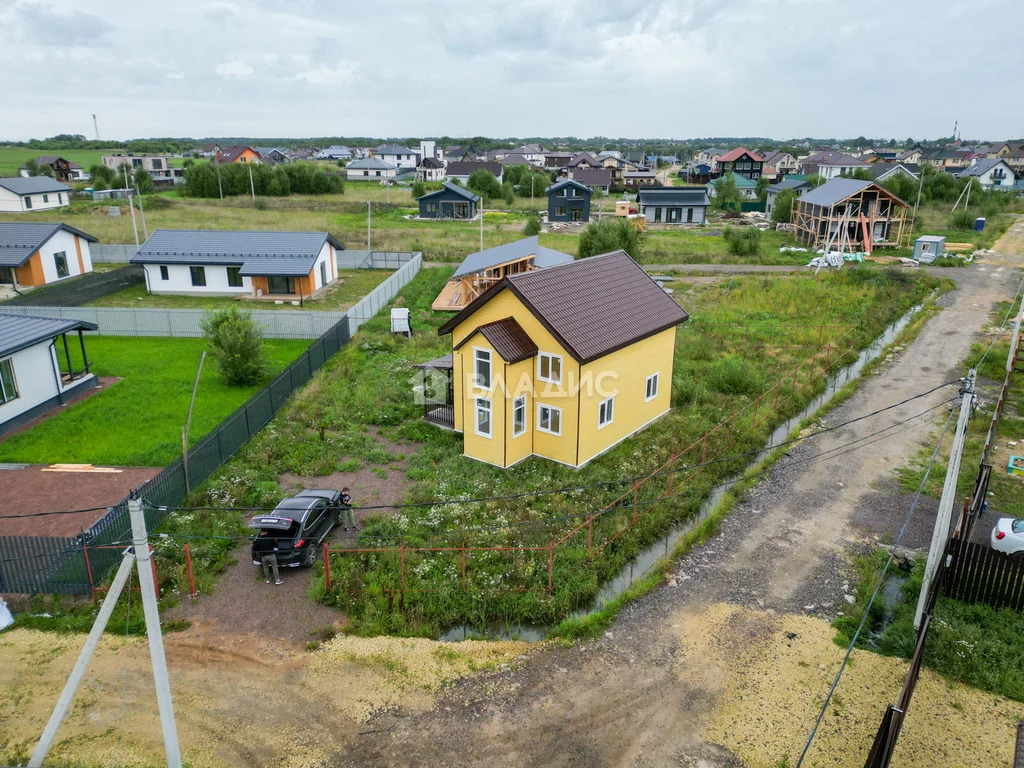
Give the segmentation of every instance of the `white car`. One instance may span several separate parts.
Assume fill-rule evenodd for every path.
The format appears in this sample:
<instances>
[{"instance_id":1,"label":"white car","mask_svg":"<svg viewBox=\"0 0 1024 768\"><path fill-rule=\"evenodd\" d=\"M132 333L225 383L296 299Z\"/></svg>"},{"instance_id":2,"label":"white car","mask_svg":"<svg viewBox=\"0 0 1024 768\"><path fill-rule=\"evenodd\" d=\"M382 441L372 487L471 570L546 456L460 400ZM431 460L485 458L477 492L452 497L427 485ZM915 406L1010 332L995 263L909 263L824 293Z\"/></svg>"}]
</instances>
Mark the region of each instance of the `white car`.
<instances>
[{"instance_id":1,"label":"white car","mask_svg":"<svg viewBox=\"0 0 1024 768\"><path fill-rule=\"evenodd\" d=\"M1024 518L1000 518L993 529L991 535L990 541L992 549L1009 554L1024 553Z\"/></svg>"}]
</instances>

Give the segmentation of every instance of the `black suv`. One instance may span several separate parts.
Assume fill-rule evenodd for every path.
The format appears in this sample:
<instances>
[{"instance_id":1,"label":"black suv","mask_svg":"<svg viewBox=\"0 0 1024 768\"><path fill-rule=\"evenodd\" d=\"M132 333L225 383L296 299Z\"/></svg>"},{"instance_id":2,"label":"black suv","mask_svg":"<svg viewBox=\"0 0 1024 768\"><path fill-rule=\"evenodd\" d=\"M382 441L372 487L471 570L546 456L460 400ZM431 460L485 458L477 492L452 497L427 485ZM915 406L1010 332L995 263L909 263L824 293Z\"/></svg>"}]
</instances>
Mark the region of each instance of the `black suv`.
<instances>
[{"instance_id":1,"label":"black suv","mask_svg":"<svg viewBox=\"0 0 1024 768\"><path fill-rule=\"evenodd\" d=\"M263 556L273 553L277 555L279 565L292 567L311 566L315 563L319 547L339 520L341 492L327 489L308 489L280 502L272 512L253 517L247 527L259 530L252 544L251 554L254 565L261 565Z\"/></svg>"}]
</instances>

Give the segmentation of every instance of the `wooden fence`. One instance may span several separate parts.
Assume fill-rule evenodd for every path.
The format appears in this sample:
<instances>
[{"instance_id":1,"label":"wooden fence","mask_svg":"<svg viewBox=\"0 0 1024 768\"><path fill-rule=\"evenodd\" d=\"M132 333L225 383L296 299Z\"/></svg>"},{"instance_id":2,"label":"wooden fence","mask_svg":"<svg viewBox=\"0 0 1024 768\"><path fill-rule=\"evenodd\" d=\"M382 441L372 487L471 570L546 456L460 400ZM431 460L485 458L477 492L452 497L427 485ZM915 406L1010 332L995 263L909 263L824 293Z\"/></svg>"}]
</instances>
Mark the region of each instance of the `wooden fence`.
<instances>
[{"instance_id":1,"label":"wooden fence","mask_svg":"<svg viewBox=\"0 0 1024 768\"><path fill-rule=\"evenodd\" d=\"M982 603L997 609L1009 608L1018 612L1024 612L1024 556L1007 554L993 550L987 545L952 539L947 546L946 555L949 560L940 586L941 594L969 604Z\"/></svg>"}]
</instances>

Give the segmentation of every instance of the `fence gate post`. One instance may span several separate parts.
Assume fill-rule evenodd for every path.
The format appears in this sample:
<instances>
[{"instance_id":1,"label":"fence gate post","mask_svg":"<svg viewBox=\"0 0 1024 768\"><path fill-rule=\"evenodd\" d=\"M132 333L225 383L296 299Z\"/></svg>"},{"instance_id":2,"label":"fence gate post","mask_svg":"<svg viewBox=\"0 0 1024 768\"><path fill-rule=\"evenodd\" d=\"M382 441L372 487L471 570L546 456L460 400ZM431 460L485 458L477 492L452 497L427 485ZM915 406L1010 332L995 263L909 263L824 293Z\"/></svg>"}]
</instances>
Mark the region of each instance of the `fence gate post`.
<instances>
[{"instance_id":1,"label":"fence gate post","mask_svg":"<svg viewBox=\"0 0 1024 768\"><path fill-rule=\"evenodd\" d=\"M329 592L332 588L331 569L329 546L325 540L323 547L325 570L325 580L326 588Z\"/></svg>"},{"instance_id":2,"label":"fence gate post","mask_svg":"<svg viewBox=\"0 0 1024 768\"><path fill-rule=\"evenodd\" d=\"M196 596L196 590L191 556L189 543L186 541L184 545L184 553L190 592L190 597L194 599Z\"/></svg>"}]
</instances>

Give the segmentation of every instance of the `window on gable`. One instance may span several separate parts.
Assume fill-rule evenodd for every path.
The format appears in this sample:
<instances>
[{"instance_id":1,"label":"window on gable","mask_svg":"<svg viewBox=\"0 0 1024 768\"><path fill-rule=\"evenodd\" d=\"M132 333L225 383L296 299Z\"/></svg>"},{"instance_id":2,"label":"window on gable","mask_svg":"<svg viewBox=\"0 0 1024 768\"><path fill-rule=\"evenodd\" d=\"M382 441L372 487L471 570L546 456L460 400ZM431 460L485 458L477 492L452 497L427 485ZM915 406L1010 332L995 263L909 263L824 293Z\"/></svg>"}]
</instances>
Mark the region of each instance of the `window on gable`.
<instances>
[{"instance_id":1,"label":"window on gable","mask_svg":"<svg viewBox=\"0 0 1024 768\"><path fill-rule=\"evenodd\" d=\"M517 437L523 434L526 430L526 412L527 404L525 396L520 396L513 401L513 437Z\"/></svg>"},{"instance_id":2,"label":"window on gable","mask_svg":"<svg viewBox=\"0 0 1024 768\"><path fill-rule=\"evenodd\" d=\"M599 403L598 424L599 429L613 422L614 414L614 397L612 397Z\"/></svg>"},{"instance_id":3,"label":"window on gable","mask_svg":"<svg viewBox=\"0 0 1024 768\"><path fill-rule=\"evenodd\" d=\"M659 385L659 373L656 373L646 378L645 402L648 402L657 397Z\"/></svg>"},{"instance_id":4,"label":"window on gable","mask_svg":"<svg viewBox=\"0 0 1024 768\"><path fill-rule=\"evenodd\" d=\"M491 365L492 361L491 354L489 350L474 348L474 382L475 386L485 389L490 389L491 385Z\"/></svg>"},{"instance_id":5,"label":"window on gable","mask_svg":"<svg viewBox=\"0 0 1024 768\"><path fill-rule=\"evenodd\" d=\"M538 353L537 376L538 380L556 384L560 384L562 380L562 356L546 353Z\"/></svg>"},{"instance_id":6,"label":"window on gable","mask_svg":"<svg viewBox=\"0 0 1024 768\"><path fill-rule=\"evenodd\" d=\"M481 436L492 437L492 404L490 400L483 398L477 398L475 401L475 433Z\"/></svg>"},{"instance_id":7,"label":"window on gable","mask_svg":"<svg viewBox=\"0 0 1024 768\"><path fill-rule=\"evenodd\" d=\"M553 406L538 404L537 409L537 430L543 432L557 436L561 436L561 409Z\"/></svg>"},{"instance_id":8,"label":"window on gable","mask_svg":"<svg viewBox=\"0 0 1024 768\"><path fill-rule=\"evenodd\" d=\"M67 277L69 274L66 256L66 252L63 251L54 253L54 259L57 277L60 278Z\"/></svg>"}]
</instances>

